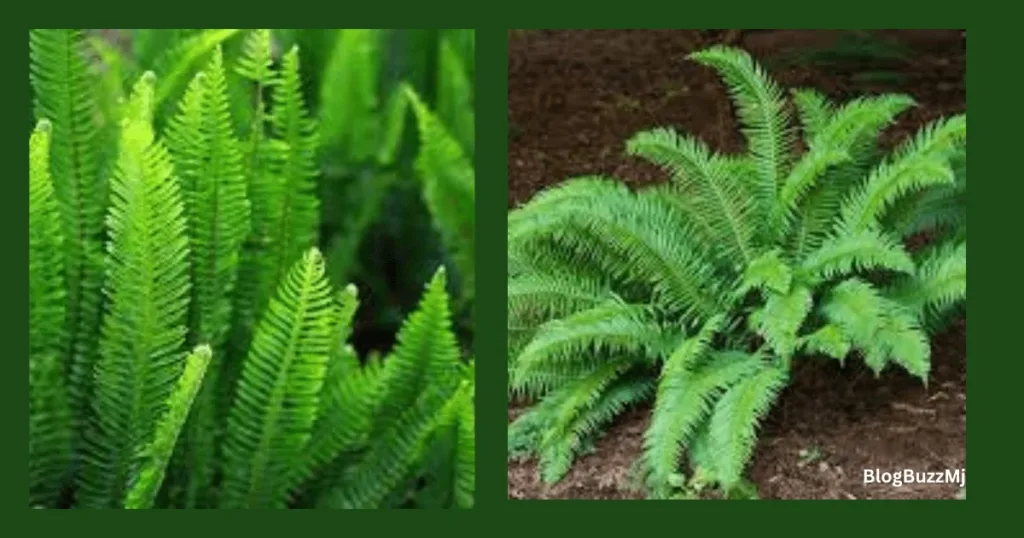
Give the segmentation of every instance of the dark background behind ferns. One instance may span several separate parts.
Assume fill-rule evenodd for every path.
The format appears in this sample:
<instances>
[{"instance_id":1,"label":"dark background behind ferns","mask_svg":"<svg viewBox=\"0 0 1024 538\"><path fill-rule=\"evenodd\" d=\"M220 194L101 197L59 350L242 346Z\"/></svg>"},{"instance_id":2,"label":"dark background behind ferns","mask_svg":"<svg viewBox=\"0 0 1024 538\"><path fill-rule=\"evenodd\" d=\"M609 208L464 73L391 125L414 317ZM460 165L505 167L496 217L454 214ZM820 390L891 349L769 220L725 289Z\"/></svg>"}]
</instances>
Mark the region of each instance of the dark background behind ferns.
<instances>
[{"instance_id":1,"label":"dark background behind ferns","mask_svg":"<svg viewBox=\"0 0 1024 538\"><path fill-rule=\"evenodd\" d=\"M321 151L320 199L322 220L320 246L328 260L329 276L337 287L353 281L359 288L361 301L352 342L361 355L373 350L383 353L392 347L399 324L415 307L424 286L441 263L450 265L423 198L421 185L414 174L413 163L418 147L418 135L412 115L406 114L397 160L387 167L370 164L352 165L343 148L326 146ZM415 29L411 30L381 30L377 101L382 111L392 91L403 81L411 85L431 108L437 109L439 50L442 35L454 45L473 81L474 53L472 31L458 30ZM103 29L87 31L93 41L93 67L100 73L107 73L110 67L97 51L96 43L106 44L122 53L121 79L130 83L143 70L156 68L166 50L199 30L133 30ZM339 29L278 29L273 31L276 68L282 53L295 44L300 47L304 97L314 119L321 114L321 87ZM464 309L455 321L461 343L469 349L473 345L468 310ZM229 63L238 54L246 32L239 32L223 43L225 58ZM461 285L454 274L448 288L457 302ZM341 243L357 244L356 257L343 255ZM182 79L187 81L204 62L202 57L192 64L193 70ZM169 107L176 106L181 89L166 101ZM36 123L30 108L30 130ZM363 226L353 226L353 219L361 221ZM116 98L108 92L99 98ZM465 151L472 158L471 145Z\"/></svg>"},{"instance_id":2,"label":"dark background behind ferns","mask_svg":"<svg viewBox=\"0 0 1024 538\"><path fill-rule=\"evenodd\" d=\"M966 111L966 33L960 30L805 31L797 30L510 30L508 34L508 208L524 202L544 187L580 174L607 174L637 187L661 180L663 173L641 161L625 156L625 141L637 131L664 124L699 137L716 150L742 150L742 140L723 86L713 71L684 60L687 53L723 42L749 51L784 88L811 87L841 101L866 94L901 92L913 96L920 105L900 115L896 124L883 133L883 143L900 141L931 119ZM966 320L962 320L933 341L934 386L926 391L906 375L890 373L877 382L863 368L820 363L801 369L770 416L750 472L764 498L803 499L898 498L953 498L956 486L917 484L896 488L863 485L862 468L937 470L962 468L966 452ZM643 498L630 487L630 466L637 454L651 413L646 408L625 414L606 433L593 454L580 459L562 482L547 488L537 482L534 463L509 462L509 498ZM509 420L521 411L510 408Z\"/></svg>"}]
</instances>

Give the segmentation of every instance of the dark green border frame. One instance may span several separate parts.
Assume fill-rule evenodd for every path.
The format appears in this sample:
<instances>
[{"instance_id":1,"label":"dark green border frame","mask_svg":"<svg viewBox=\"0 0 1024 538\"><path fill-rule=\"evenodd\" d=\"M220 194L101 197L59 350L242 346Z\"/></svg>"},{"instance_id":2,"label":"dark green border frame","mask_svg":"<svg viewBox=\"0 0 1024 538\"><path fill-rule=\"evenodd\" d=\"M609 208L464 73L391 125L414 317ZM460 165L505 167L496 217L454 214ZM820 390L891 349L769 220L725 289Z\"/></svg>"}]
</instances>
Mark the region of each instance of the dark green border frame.
<instances>
[{"instance_id":1,"label":"dark green border frame","mask_svg":"<svg viewBox=\"0 0 1024 538\"><path fill-rule=\"evenodd\" d=\"M680 15L666 14L663 3L646 14L633 3L622 13L599 14L591 4L583 9L567 7L544 24L526 4L507 5L524 15L507 18L502 14L471 16L454 8L431 4L421 14L392 5L379 18L349 13L357 6L339 3L335 27L390 26L477 27L477 156L478 266L477 358L478 364L477 508L464 515L380 517L319 511L300 520L288 515L152 516L144 522L94 514L70 516L28 514L31 533L133 530L148 533L161 529L180 534L190 526L236 533L258 528L268 532L333 533L396 530L423 532L422 520L450 521L471 532L503 530L522 534L534 526L559 527L575 534L600 525L601 530L644 532L657 513L682 533L698 531L705 524L714 532L767 529L772 521L822 534L859 524L880 533L899 526L919 531L963 529L970 513L994 520L982 507L1017 497L1015 465L1020 449L1011 437L1020 421L1016 412L1022 360L1016 346L1018 300L1017 273L1011 259L1017 246L1016 228L1021 185L1019 166L1009 161L1021 152L1015 129L1020 99L1011 77L1017 73L1018 29L982 29L960 9L921 2L918 7L891 2L861 3L837 8L817 2L796 15L786 15L779 4L757 4L758 9L735 4L707 4L708 8L724 7L733 24L698 16L700 5L679 3ZM833 502L796 501L686 504L638 501L508 501L505 453L506 404L505 333L507 170L506 27L575 27L658 27L675 20L678 27L830 27L834 25L794 24L795 20L836 12L843 22L857 27L973 27L968 56L975 75L969 90L975 121L974 149L975 191L975 260L972 285L976 310L969 334L977 364L973 371L974 423L983 425L973 431L972 496L969 501ZM25 511L26 373L27 321L24 311L27 269L25 242L27 224L25 147L27 135L21 115L27 99L27 78L12 77L17 81L4 86L15 119L4 124L7 172L0 198L6 253L3 267L6 350L1 396L7 434L3 440L3 502L14 511ZM2 34L0 51L10 59L11 74L27 74L27 27L68 24L68 20L36 18L32 23ZM159 22L213 27L222 23L173 11ZM104 21L111 27L147 26L144 22L117 17ZM276 17L265 9L271 20L250 22L302 26L294 17ZM38 4L20 7L47 9L51 15L69 15L62 6ZM322 23L326 6L307 11ZM985 13L1015 21L1006 10ZM176 523L172 528L152 525L159 520ZM235 15L231 22L257 18ZM97 13L95 4L87 4L90 14ZM212 525L230 521L230 527ZM894 15L904 13L902 24Z\"/></svg>"}]
</instances>

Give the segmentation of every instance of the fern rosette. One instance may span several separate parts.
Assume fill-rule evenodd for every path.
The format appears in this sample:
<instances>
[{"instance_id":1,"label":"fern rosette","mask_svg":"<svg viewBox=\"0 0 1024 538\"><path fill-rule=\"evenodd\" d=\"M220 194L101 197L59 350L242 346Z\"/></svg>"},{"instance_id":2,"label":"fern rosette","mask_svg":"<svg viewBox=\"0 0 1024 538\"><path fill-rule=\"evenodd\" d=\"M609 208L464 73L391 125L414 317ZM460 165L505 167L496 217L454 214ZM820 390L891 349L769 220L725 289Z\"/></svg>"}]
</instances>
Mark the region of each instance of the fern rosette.
<instances>
[{"instance_id":1,"label":"fern rosette","mask_svg":"<svg viewBox=\"0 0 1024 538\"><path fill-rule=\"evenodd\" d=\"M672 497L687 473L730 491L745 485L743 474L755 447L758 427L787 385L793 360L814 354L842 361L855 353L878 375L892 364L927 383L930 370L929 332L966 304L966 114L939 119L887 154L878 144L878 135L915 102L902 94L865 97L838 106L813 90L796 90L788 96L746 52L719 46L693 53L689 59L716 70L726 83L747 143L743 154L720 154L696 138L664 126L635 134L626 144L628 154L660 166L670 181L634 191L612 178L582 176L546 190L508 215L509 392L534 405L509 426L509 456L538 456L543 479L557 482L609 421L625 407L654 397L654 411L639 464L651 497ZM921 251L907 248L907 238L928 231L934 243Z\"/></svg>"}]
</instances>

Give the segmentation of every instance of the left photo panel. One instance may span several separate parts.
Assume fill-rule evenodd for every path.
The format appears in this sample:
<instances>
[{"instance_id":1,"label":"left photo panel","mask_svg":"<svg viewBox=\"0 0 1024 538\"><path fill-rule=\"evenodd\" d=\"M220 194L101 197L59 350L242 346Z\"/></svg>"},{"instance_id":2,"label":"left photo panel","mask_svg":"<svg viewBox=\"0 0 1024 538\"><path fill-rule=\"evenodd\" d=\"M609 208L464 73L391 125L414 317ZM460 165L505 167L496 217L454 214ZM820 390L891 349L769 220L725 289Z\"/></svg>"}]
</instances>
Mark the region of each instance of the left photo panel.
<instances>
[{"instance_id":1,"label":"left photo panel","mask_svg":"<svg viewBox=\"0 0 1024 538\"><path fill-rule=\"evenodd\" d=\"M30 508L219 509L473 508L475 494L474 260L475 40L474 30L302 29L32 29L29 35L29 504Z\"/></svg>"}]
</instances>

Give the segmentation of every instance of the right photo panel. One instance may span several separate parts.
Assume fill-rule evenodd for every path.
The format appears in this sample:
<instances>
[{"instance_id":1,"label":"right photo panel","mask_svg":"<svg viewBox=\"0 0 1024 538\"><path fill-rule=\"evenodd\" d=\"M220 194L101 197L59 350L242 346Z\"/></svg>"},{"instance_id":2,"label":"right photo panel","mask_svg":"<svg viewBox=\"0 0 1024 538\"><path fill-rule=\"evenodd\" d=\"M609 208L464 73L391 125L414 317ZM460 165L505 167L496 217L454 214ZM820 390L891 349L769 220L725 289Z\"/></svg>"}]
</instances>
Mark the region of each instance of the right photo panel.
<instances>
[{"instance_id":1,"label":"right photo panel","mask_svg":"<svg viewBox=\"0 0 1024 538\"><path fill-rule=\"evenodd\" d=\"M955 30L508 30L508 497L512 499L966 499L966 31Z\"/></svg>"}]
</instances>

